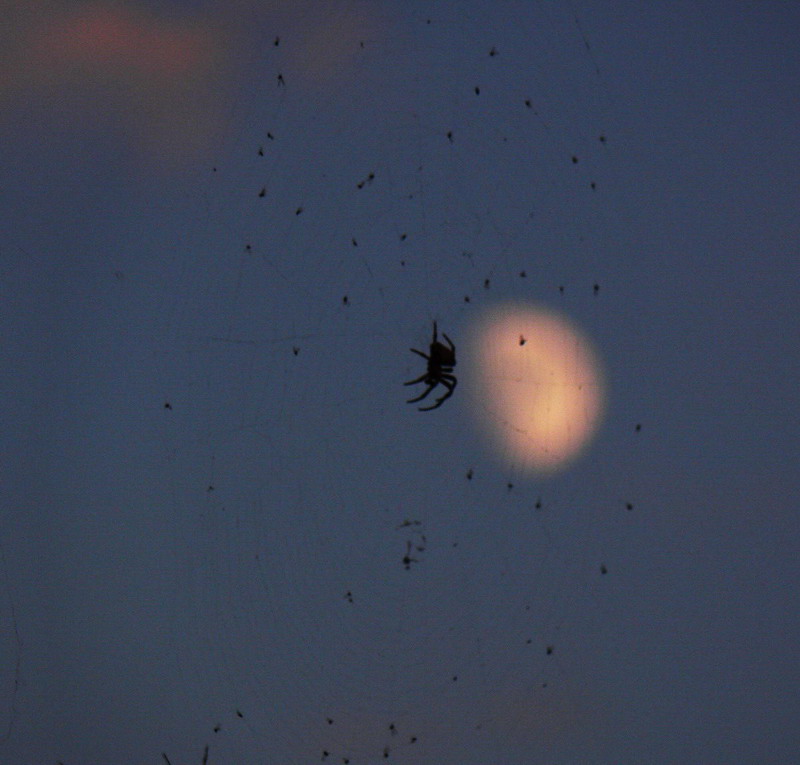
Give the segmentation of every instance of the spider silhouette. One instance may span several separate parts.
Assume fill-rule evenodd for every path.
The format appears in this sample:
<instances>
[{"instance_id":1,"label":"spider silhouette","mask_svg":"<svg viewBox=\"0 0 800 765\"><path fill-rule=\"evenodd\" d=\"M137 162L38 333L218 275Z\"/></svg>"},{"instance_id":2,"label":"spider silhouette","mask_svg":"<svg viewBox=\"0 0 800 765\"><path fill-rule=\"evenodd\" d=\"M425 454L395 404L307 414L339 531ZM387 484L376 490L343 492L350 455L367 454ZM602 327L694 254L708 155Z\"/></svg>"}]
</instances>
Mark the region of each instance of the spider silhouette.
<instances>
[{"instance_id":1,"label":"spider silhouette","mask_svg":"<svg viewBox=\"0 0 800 765\"><path fill-rule=\"evenodd\" d=\"M450 347L438 342L437 323L433 321L433 338L427 354L413 348L409 349L413 352L427 360L427 369L420 377L404 383L404 385L412 385L423 382L427 387L422 394L407 401L407 403L415 403L425 398L437 385L441 385L447 389L446 393L437 399L433 405L419 408L419 411L427 411L437 408L454 393L457 383L457 378L452 373L456 364L455 347L451 339L444 332L443 335Z\"/></svg>"}]
</instances>

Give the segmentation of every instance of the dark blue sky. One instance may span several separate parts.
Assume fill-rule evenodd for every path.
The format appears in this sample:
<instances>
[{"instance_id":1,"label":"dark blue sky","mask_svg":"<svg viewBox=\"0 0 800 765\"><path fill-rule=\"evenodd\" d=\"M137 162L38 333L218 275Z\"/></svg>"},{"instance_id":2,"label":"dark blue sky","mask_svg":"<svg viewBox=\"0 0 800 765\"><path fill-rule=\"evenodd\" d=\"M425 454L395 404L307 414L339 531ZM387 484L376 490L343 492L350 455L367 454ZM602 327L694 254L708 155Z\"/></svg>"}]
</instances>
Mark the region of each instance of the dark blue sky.
<instances>
[{"instance_id":1,"label":"dark blue sky","mask_svg":"<svg viewBox=\"0 0 800 765\"><path fill-rule=\"evenodd\" d=\"M0 241L5 395L0 532L0 761L73 765L199 764L208 745L208 763L495 763L790 762L798 750L798 459L799 95L798 12L785 3L677 3L647 9L640 3L277 3L38 2L10 3L2 43ZM561 316L591 343L606 390L602 422L577 456L549 475L523 470L508 444L492 442L480 423L531 441L533 429L508 419L479 386L518 381L492 349L480 364L472 339L492 311L513 304ZM419 413L404 382L421 374L434 320L456 343L459 388L438 410ZM548 358L531 356L517 376L542 381ZM591 425L587 406L558 427L573 434ZM568 342L556 363L572 368L580 346Z\"/></svg>"}]
</instances>

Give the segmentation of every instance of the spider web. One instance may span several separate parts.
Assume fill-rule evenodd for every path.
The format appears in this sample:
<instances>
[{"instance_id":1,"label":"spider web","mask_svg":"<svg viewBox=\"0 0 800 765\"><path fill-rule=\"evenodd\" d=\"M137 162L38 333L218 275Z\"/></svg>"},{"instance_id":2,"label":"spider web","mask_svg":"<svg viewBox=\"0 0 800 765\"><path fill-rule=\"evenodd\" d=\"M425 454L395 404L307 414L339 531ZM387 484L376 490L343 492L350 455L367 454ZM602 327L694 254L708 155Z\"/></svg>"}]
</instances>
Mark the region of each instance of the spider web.
<instances>
[{"instance_id":1,"label":"spider web","mask_svg":"<svg viewBox=\"0 0 800 765\"><path fill-rule=\"evenodd\" d=\"M206 745L208 762L469 763L580 759L609 745L601 710L607 703L590 668L618 597L601 574L625 545L626 489L608 479L607 461L596 451L557 479L530 481L480 438L461 388L436 412L418 413L402 383L423 371L409 346L427 350L433 321L457 343L457 376L468 366L461 340L482 311L506 301L533 301L568 315L602 337L604 312L593 285L605 283L612 229L614 107L598 61L575 12L517 6L501 15L491 3L411 4L403 14L351 2L271 12L249 6L252 33L239 35L230 105L185 197L174 209L154 211L151 230L130 232L146 263L114 279L121 300L138 301L137 283L157 296L156 320L131 342L151 377L148 436L158 449L135 451L149 466L142 523L159 542L140 550L152 576L145 588L167 622L157 678L136 689L142 706L159 698L159 720L131 726L120 761L201 762ZM93 756L75 742L64 762Z\"/></svg>"},{"instance_id":2,"label":"spider web","mask_svg":"<svg viewBox=\"0 0 800 765\"><path fill-rule=\"evenodd\" d=\"M193 262L181 275L165 335L174 340L164 352L165 413L162 435L173 497L176 560L174 639L195 713L194 738L171 748L185 759L205 740L222 761L477 762L526 759L535 738L543 752L580 753L602 745L599 699L579 691L588 635L603 630L596 595L605 566L602 550L616 522L601 519L601 510L624 515L623 501L610 495L596 462L587 461L592 493L580 490L573 475L544 485L530 484L480 444L458 393L431 417L404 407L401 381L417 376L418 363L407 347L427 348L432 318L457 341L474 315L497 300L534 298L595 325L602 317L592 286L604 276L602 184L613 174L605 142L611 113L607 90L581 28L568 12L545 18L517 9L524 36L485 4L469 9L441 6L408 14L389 36L374 17L360 39L359 5L325 13L320 30L355 27L341 71L315 82L291 54L291 42L309 31L302 24L259 42L247 68L259 74L239 92L214 165L200 185L198 228L187 233Z\"/></svg>"},{"instance_id":3,"label":"spider web","mask_svg":"<svg viewBox=\"0 0 800 765\"><path fill-rule=\"evenodd\" d=\"M606 7L598 3L376 2L11 1L5 4L0 125L5 144L0 239L5 401L0 549L0 762L11 763L510 763L669 761L793 760L796 747L796 512L796 405L795 280L797 69L795 8L720 14L697 5ZM602 362L602 379L584 373L584 346L557 334L553 365L536 330L514 322L513 333L479 345L475 334L511 305L553 312L581 330ZM439 410L420 413L403 382L421 375L434 320L456 343L458 388ZM533 474L517 448L536 447L543 462L559 454L559 426L571 438L594 422L591 406L571 407L597 379L608 384L605 417L591 442L557 473Z\"/></svg>"}]
</instances>

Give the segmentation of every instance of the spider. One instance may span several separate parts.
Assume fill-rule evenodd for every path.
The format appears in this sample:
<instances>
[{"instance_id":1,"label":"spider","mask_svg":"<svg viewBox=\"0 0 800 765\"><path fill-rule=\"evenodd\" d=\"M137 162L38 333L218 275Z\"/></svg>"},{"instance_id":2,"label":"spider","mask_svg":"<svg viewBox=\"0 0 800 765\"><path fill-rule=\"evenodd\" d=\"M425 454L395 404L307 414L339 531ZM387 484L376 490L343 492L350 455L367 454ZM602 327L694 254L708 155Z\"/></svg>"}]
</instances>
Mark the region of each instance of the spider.
<instances>
[{"instance_id":1,"label":"spider","mask_svg":"<svg viewBox=\"0 0 800 765\"><path fill-rule=\"evenodd\" d=\"M437 399L433 405L419 408L420 411L427 411L437 408L454 393L457 383L457 378L452 373L456 364L455 347L451 339L444 332L443 335L450 347L438 342L437 325L434 320L433 325L433 338L427 354L413 348L409 350L427 359L427 368L424 374L415 379L404 383L404 385L412 385L422 382L428 386L421 395L407 401L407 403L415 403L425 398L436 386L440 384L447 389L446 393Z\"/></svg>"}]
</instances>

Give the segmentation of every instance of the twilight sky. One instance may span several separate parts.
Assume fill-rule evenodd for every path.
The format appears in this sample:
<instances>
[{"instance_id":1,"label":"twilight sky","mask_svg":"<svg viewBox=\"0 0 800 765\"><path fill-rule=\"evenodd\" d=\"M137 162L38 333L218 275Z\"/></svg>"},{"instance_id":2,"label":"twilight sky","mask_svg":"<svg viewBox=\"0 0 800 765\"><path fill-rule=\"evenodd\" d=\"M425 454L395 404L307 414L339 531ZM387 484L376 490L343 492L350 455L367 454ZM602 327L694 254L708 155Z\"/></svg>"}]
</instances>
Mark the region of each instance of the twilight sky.
<instances>
[{"instance_id":1,"label":"twilight sky","mask_svg":"<svg viewBox=\"0 0 800 765\"><path fill-rule=\"evenodd\" d=\"M0 523L0 761L14 765L199 765L313 763L471 765L549 763L787 763L800 750L800 609L798 346L800 96L799 11L787 3L415 2L101 1L7 0L0 38L0 280L4 363ZM433 412L406 401L425 389L402 384L423 374L434 322L456 343L456 392Z\"/></svg>"}]
</instances>

